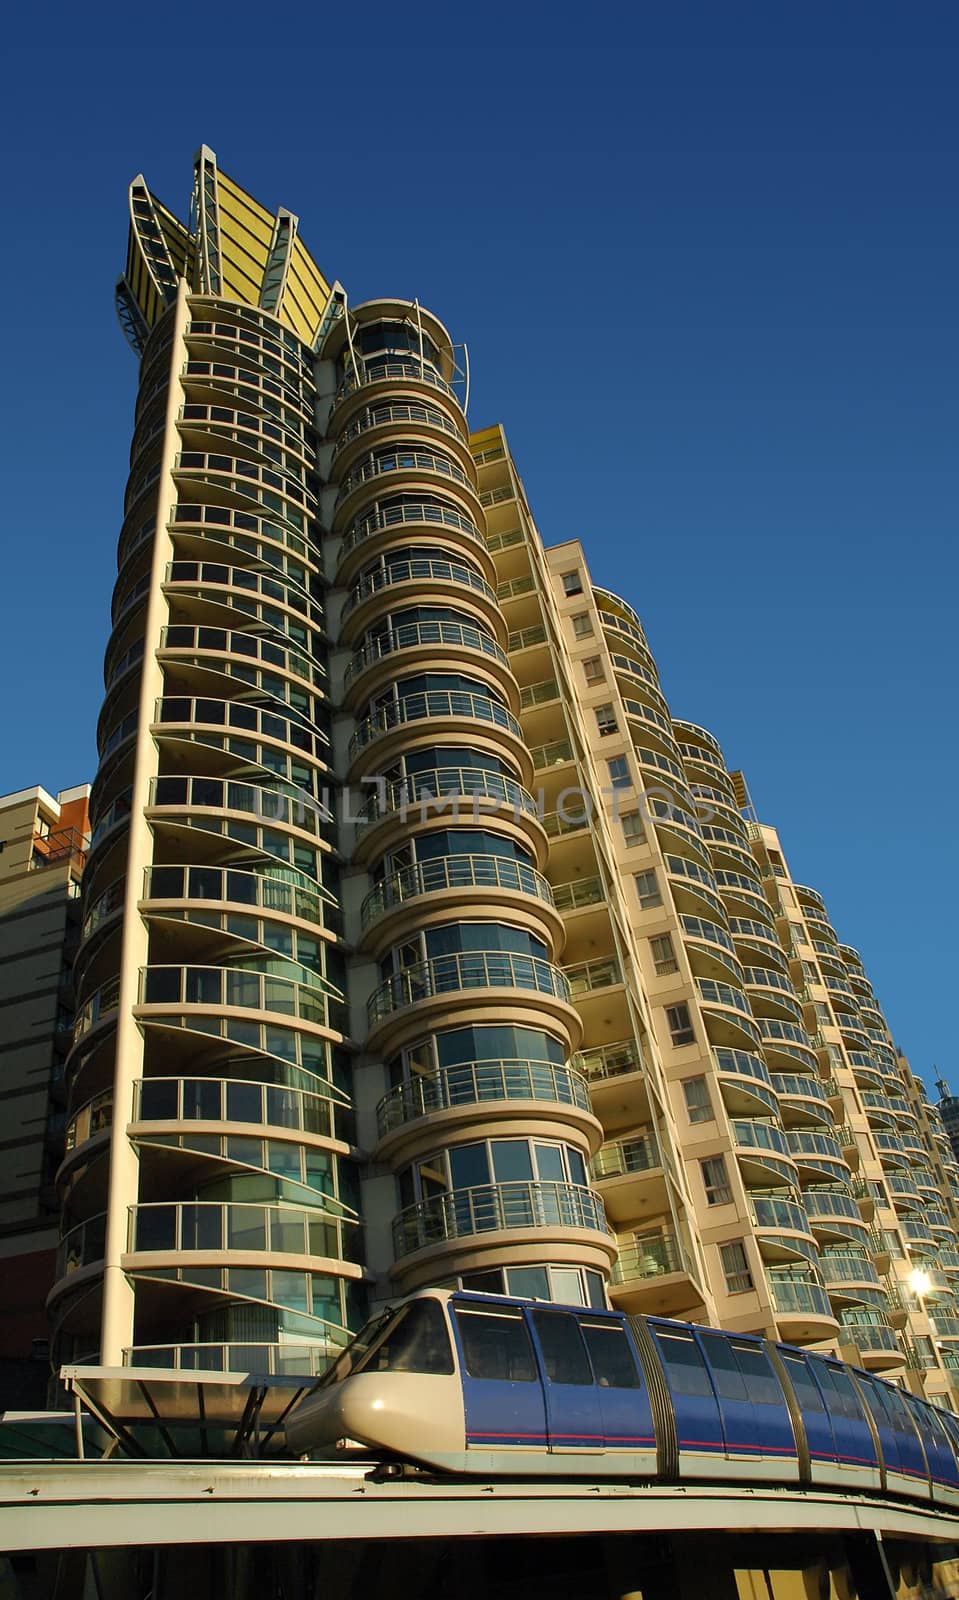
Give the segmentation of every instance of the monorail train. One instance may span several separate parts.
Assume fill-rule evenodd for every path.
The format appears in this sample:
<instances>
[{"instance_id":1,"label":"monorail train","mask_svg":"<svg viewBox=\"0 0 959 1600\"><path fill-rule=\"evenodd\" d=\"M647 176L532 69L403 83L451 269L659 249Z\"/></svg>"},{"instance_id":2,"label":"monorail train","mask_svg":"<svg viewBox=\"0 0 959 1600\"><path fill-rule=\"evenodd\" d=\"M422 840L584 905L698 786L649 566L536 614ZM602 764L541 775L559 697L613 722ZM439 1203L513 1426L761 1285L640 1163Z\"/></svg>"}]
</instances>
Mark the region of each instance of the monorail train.
<instances>
[{"instance_id":1,"label":"monorail train","mask_svg":"<svg viewBox=\"0 0 959 1600\"><path fill-rule=\"evenodd\" d=\"M405 1463L443 1473L510 1477L638 1478L676 1483L715 1480L898 1495L959 1509L959 1418L884 1380L825 1355L754 1336L658 1318L457 1291L428 1289L390 1308L367 1324L286 1420L287 1443L303 1455L348 1439L373 1449L388 1463Z\"/></svg>"}]
</instances>

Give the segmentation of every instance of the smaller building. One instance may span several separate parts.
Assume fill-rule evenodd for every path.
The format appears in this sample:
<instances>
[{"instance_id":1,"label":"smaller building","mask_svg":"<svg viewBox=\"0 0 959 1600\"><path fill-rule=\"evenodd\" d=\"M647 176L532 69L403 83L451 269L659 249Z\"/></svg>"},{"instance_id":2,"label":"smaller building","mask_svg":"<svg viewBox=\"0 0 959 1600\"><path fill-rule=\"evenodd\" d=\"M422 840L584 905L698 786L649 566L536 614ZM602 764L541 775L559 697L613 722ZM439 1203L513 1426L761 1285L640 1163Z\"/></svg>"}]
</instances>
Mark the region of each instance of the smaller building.
<instances>
[{"instance_id":1,"label":"smaller building","mask_svg":"<svg viewBox=\"0 0 959 1600\"><path fill-rule=\"evenodd\" d=\"M48 1377L46 1297L54 1280L59 1211L54 1180L63 1155L66 1130L64 1063L73 1025L72 956L79 937L80 881L88 839L89 785L81 785L52 796L39 785L0 797L0 1095L3 1105L3 1180L0 1186L0 1261L5 1287L0 1313L0 1406L43 1402Z\"/></svg>"}]
</instances>

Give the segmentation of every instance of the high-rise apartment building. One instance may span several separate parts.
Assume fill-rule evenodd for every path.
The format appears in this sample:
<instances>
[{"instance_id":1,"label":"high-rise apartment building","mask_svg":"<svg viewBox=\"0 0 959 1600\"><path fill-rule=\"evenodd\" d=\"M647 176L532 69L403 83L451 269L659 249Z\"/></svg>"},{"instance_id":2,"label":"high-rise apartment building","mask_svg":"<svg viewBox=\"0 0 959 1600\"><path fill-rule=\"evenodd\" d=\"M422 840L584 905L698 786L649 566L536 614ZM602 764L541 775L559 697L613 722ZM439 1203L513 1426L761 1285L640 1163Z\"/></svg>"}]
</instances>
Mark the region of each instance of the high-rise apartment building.
<instances>
[{"instance_id":1,"label":"high-rise apartment building","mask_svg":"<svg viewBox=\"0 0 959 1600\"><path fill-rule=\"evenodd\" d=\"M672 717L639 618L628 602L593 583L578 543L543 548L500 427L469 433L464 413L468 363L438 319L414 302L384 299L353 307L306 252L291 212L269 213L221 172L206 147L198 153L190 225L181 224L137 178L131 186L130 251L117 302L141 370L114 596L83 902L58 1279L51 1300L57 1357L191 1369L300 1370L323 1365L370 1302L432 1282L677 1315L829 1346L930 1393L959 1400L959 1171L934 1110L895 1049L856 952L838 940L816 891L793 882L776 831L751 820L744 783L706 729Z\"/></svg>"},{"instance_id":2,"label":"high-rise apartment building","mask_svg":"<svg viewBox=\"0 0 959 1600\"><path fill-rule=\"evenodd\" d=\"M64 1062L73 1022L71 964L79 931L80 885L88 825L88 786L65 790L54 797L38 786L0 796L0 1101L2 1120L3 1181L0 1185L0 1266L4 1287L0 1308L0 1407L43 1402L47 1384L47 1326L44 1303L54 1281L59 1211L55 1179L64 1154L65 1116Z\"/></svg>"}]
</instances>

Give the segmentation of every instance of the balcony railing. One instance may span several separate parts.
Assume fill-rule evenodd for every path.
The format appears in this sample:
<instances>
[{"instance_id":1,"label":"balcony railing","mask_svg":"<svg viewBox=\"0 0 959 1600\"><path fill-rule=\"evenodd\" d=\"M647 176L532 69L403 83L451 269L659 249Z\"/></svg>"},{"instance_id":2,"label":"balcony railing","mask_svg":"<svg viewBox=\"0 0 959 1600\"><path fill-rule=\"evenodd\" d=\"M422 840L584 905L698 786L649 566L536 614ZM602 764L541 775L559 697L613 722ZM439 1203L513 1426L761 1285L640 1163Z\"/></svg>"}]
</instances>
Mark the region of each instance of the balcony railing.
<instances>
[{"instance_id":1,"label":"balcony railing","mask_svg":"<svg viewBox=\"0 0 959 1600\"><path fill-rule=\"evenodd\" d=\"M612 1286L624 1286L630 1283L690 1270L689 1264L678 1240L670 1230L659 1237L653 1237L622 1247L612 1269L610 1280Z\"/></svg>"},{"instance_id":2,"label":"balcony railing","mask_svg":"<svg viewBox=\"0 0 959 1600\"><path fill-rule=\"evenodd\" d=\"M508 665L508 656L492 635L475 626L445 621L430 621L395 625L388 634L376 636L353 655L346 669L343 683L348 684L354 677L372 664L396 652L427 645L455 646L474 650L486 655L504 667Z\"/></svg>"},{"instance_id":3,"label":"balcony railing","mask_svg":"<svg viewBox=\"0 0 959 1600\"><path fill-rule=\"evenodd\" d=\"M379 709L361 722L350 740L349 753L351 759L378 736L396 727L429 718L464 718L494 725L505 730L518 739L522 738L520 725L515 716L500 702L473 692L454 690L428 690L406 695L401 699Z\"/></svg>"},{"instance_id":4,"label":"balcony railing","mask_svg":"<svg viewBox=\"0 0 959 1600\"><path fill-rule=\"evenodd\" d=\"M352 1336L345 1330L338 1330L331 1327L323 1343L210 1343L143 1345L126 1348L123 1353L124 1365L187 1372L225 1372L264 1375L321 1376Z\"/></svg>"},{"instance_id":5,"label":"balcony railing","mask_svg":"<svg viewBox=\"0 0 959 1600\"><path fill-rule=\"evenodd\" d=\"M366 575L351 591L343 610L343 617L349 615L356 606L384 589L400 584L417 581L426 589L437 581L453 583L469 588L495 605L497 595L487 581L478 573L464 563L438 558L419 557L402 561L392 561L386 566Z\"/></svg>"},{"instance_id":6,"label":"balcony railing","mask_svg":"<svg viewBox=\"0 0 959 1600\"><path fill-rule=\"evenodd\" d=\"M410 1121L436 1112L493 1101L528 1100L571 1106L582 1112L590 1112L589 1089L583 1077L572 1067L547 1061L502 1059L461 1063L444 1068L434 1076L420 1077L396 1087L380 1100L377 1109L378 1133L380 1137Z\"/></svg>"},{"instance_id":7,"label":"balcony railing","mask_svg":"<svg viewBox=\"0 0 959 1600\"><path fill-rule=\"evenodd\" d=\"M342 931L342 912L332 896L321 890L281 878L234 868L171 866L145 868L144 895L145 900L203 901L205 909L202 915L207 926L216 926L215 913L209 912L208 901L243 907L245 915L254 910L293 917L314 927L324 927L338 933Z\"/></svg>"},{"instance_id":8,"label":"balcony railing","mask_svg":"<svg viewBox=\"0 0 959 1600\"><path fill-rule=\"evenodd\" d=\"M543 875L522 861L499 855L464 854L439 857L413 863L392 874L374 887L364 900L361 909L361 927L366 930L379 916L411 899L447 890L498 889L529 895L552 907L554 903L551 886Z\"/></svg>"},{"instance_id":9,"label":"balcony railing","mask_svg":"<svg viewBox=\"0 0 959 1600\"><path fill-rule=\"evenodd\" d=\"M41 868L71 860L82 866L91 842L89 836L73 826L34 834L31 864L33 868Z\"/></svg>"},{"instance_id":10,"label":"balcony railing","mask_svg":"<svg viewBox=\"0 0 959 1600\"><path fill-rule=\"evenodd\" d=\"M787 1315L806 1315L833 1320L833 1314L828 1295L823 1287L811 1281L784 1281L769 1276L770 1285L775 1312Z\"/></svg>"},{"instance_id":11,"label":"balcony railing","mask_svg":"<svg viewBox=\"0 0 959 1600\"><path fill-rule=\"evenodd\" d=\"M501 951L476 951L443 955L414 965L392 976L373 993L368 1002L368 1021L371 1026L398 1009L441 994L474 989L507 988L538 992L567 1003L570 999L570 987L562 971L543 958Z\"/></svg>"},{"instance_id":12,"label":"balcony railing","mask_svg":"<svg viewBox=\"0 0 959 1600\"><path fill-rule=\"evenodd\" d=\"M662 1160L656 1135L651 1132L605 1143L592 1160L592 1175L595 1181L613 1177L653 1170L661 1166Z\"/></svg>"},{"instance_id":13,"label":"balcony railing","mask_svg":"<svg viewBox=\"0 0 959 1600\"><path fill-rule=\"evenodd\" d=\"M619 963L615 958L602 958L577 964L564 969L569 982L571 994L575 997L581 997L599 990L604 990L622 984L623 978Z\"/></svg>"},{"instance_id":14,"label":"balcony railing","mask_svg":"<svg viewBox=\"0 0 959 1600\"><path fill-rule=\"evenodd\" d=\"M403 822L415 807L424 821L430 814L459 816L461 808L471 820L478 821L485 813L480 801L488 799L511 807L517 819L538 813L537 800L516 781L497 772L479 768L450 766L414 773L395 783L377 778L373 789L360 811L360 825L365 827L383 817L398 813ZM460 802L465 799L470 804L462 809Z\"/></svg>"},{"instance_id":15,"label":"balcony railing","mask_svg":"<svg viewBox=\"0 0 959 1600\"><path fill-rule=\"evenodd\" d=\"M352 1107L328 1095L290 1086L235 1079L199 1077L165 1077L135 1080L133 1120L147 1122L160 1121L223 1122L280 1128L355 1144L355 1117Z\"/></svg>"},{"instance_id":16,"label":"balcony railing","mask_svg":"<svg viewBox=\"0 0 959 1600\"><path fill-rule=\"evenodd\" d=\"M65 1148L68 1153L89 1139L111 1127L113 1122L113 1087L103 1091L88 1101L76 1111L66 1127Z\"/></svg>"},{"instance_id":17,"label":"balcony railing","mask_svg":"<svg viewBox=\"0 0 959 1600\"><path fill-rule=\"evenodd\" d=\"M328 1259L356 1260L359 1243L359 1229L351 1220L322 1211L280 1206L195 1201L191 1202L142 1204L128 1207L128 1249L134 1253L234 1251L241 1255L265 1253L316 1257Z\"/></svg>"},{"instance_id":18,"label":"balcony railing","mask_svg":"<svg viewBox=\"0 0 959 1600\"><path fill-rule=\"evenodd\" d=\"M572 1228L589 1230L610 1237L601 1200L589 1188L562 1182L512 1182L444 1192L405 1209L393 1221L393 1252L397 1259L430 1245L497 1230Z\"/></svg>"},{"instance_id":19,"label":"balcony railing","mask_svg":"<svg viewBox=\"0 0 959 1600\"><path fill-rule=\"evenodd\" d=\"M576 910L592 905L606 903L606 897L602 881L599 876L574 880L553 886L553 898L556 909L565 912Z\"/></svg>"},{"instance_id":20,"label":"balcony railing","mask_svg":"<svg viewBox=\"0 0 959 1600\"><path fill-rule=\"evenodd\" d=\"M182 1005L214 1009L224 1007L245 1009L283 1015L319 1027L345 1029L348 1015L346 1003L314 986L278 975L240 968L158 965L141 969L139 1003L143 1006L161 1005L167 1008Z\"/></svg>"},{"instance_id":21,"label":"balcony railing","mask_svg":"<svg viewBox=\"0 0 959 1600\"><path fill-rule=\"evenodd\" d=\"M783 1229L800 1232L811 1237L809 1218L804 1206L773 1197L758 1196L752 1198L752 1215L755 1226L761 1230L778 1230Z\"/></svg>"},{"instance_id":22,"label":"balcony railing","mask_svg":"<svg viewBox=\"0 0 959 1600\"><path fill-rule=\"evenodd\" d=\"M57 1281L81 1268L103 1260L105 1251L106 1229L106 1213L101 1213L72 1228L62 1237L57 1250L55 1273Z\"/></svg>"},{"instance_id":23,"label":"balcony railing","mask_svg":"<svg viewBox=\"0 0 959 1600\"><path fill-rule=\"evenodd\" d=\"M581 1051L573 1058L574 1064L590 1083L598 1082L641 1071L644 1065L641 1053L634 1040L625 1040Z\"/></svg>"}]
</instances>

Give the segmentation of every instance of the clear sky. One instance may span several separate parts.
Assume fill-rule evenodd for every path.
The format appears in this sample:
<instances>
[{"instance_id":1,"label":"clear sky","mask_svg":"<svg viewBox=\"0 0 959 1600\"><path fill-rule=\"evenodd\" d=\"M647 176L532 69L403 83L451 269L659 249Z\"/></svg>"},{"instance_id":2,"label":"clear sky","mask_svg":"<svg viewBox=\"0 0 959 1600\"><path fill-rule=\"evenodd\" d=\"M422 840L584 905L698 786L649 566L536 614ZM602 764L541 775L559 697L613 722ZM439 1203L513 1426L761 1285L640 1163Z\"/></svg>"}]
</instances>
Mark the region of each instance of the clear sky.
<instances>
[{"instance_id":1,"label":"clear sky","mask_svg":"<svg viewBox=\"0 0 959 1600\"><path fill-rule=\"evenodd\" d=\"M596 578L629 597L643 614L673 712L708 725L747 775L761 818L779 825L794 874L822 889L840 937L860 947L897 1037L927 1078L934 1060L959 1089L949 1004L956 980L956 679L959 15L954 4L655 4L427 6L303 9L166 9L134 34L128 12L34 9L10 44L2 119L7 239L3 254L5 563L0 600L0 793L40 781L52 791L90 778L137 369L112 312L112 286L125 258L127 181L139 171L174 210L186 214L195 146L211 144L222 166L269 205L288 205L326 274L342 279L354 301L383 292L421 298L471 347L473 426L504 421L546 543L582 537Z\"/></svg>"}]
</instances>

